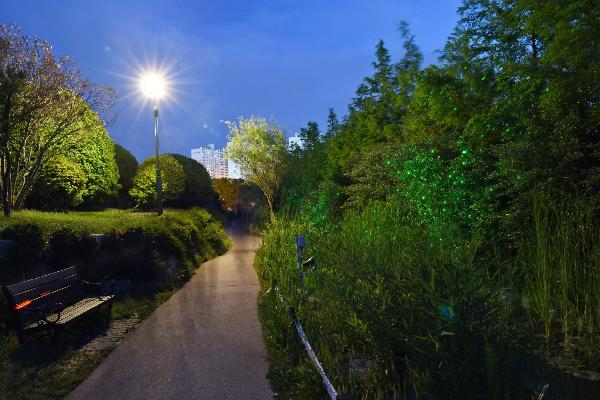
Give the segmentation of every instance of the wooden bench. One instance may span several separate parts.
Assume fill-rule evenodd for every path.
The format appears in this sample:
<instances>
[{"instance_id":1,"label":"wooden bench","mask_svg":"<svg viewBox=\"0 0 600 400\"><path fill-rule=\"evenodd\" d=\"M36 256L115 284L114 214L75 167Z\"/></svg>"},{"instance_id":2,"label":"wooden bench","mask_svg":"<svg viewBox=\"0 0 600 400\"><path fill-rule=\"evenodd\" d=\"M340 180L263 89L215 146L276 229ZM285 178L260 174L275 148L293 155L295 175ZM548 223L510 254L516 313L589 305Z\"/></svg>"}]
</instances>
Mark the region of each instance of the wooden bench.
<instances>
[{"instance_id":1,"label":"wooden bench","mask_svg":"<svg viewBox=\"0 0 600 400\"><path fill-rule=\"evenodd\" d=\"M79 277L74 266L69 268L19 283L2 287L12 313L14 325L18 335L19 343L23 343L26 335L40 330L61 328L88 312L96 309L103 305L108 305L109 314L114 296L110 294L104 294L104 284L87 282Z\"/></svg>"}]
</instances>

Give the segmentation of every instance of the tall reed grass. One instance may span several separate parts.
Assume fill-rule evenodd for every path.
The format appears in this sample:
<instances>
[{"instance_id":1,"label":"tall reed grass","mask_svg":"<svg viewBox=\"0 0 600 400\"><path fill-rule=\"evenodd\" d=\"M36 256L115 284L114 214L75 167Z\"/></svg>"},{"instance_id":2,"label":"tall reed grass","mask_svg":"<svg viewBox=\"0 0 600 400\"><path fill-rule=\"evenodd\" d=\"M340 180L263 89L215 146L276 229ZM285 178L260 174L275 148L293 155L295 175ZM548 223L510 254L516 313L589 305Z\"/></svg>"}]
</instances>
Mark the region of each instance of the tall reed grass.
<instances>
[{"instance_id":1,"label":"tall reed grass","mask_svg":"<svg viewBox=\"0 0 600 400\"><path fill-rule=\"evenodd\" d=\"M398 205L379 203L361 212L349 212L334 229L320 229L309 223L297 221L275 221L263 235L263 245L257 254L256 263L260 278L265 284L276 281L284 298L294 308L339 392L350 393L358 399L451 398L503 398L517 394L519 388L507 384L511 381L511 358L518 341L513 339L521 332L510 322L518 318L499 275L509 273L503 269L493 275L479 254L481 239L460 237L451 226L442 238L432 239L422 227L416 226ZM268 294L261 299L260 308L271 357L271 381L285 399L315 399L323 397L318 378L305 358L289 324L289 319L273 297ZM317 259L317 267L300 284L295 265L294 234L305 234L307 245L306 252Z\"/></svg>"},{"instance_id":2,"label":"tall reed grass","mask_svg":"<svg viewBox=\"0 0 600 400\"><path fill-rule=\"evenodd\" d=\"M567 345L577 342L577 348L588 367L597 367L600 362L600 353L597 346L600 329L600 226L597 209L584 199L580 198L563 199L559 202L553 202L547 195L538 192L532 196L533 204L533 227L530 234L521 241L517 263L525 281L525 301L533 323L543 326L544 335L548 338L560 338Z\"/></svg>"}]
</instances>

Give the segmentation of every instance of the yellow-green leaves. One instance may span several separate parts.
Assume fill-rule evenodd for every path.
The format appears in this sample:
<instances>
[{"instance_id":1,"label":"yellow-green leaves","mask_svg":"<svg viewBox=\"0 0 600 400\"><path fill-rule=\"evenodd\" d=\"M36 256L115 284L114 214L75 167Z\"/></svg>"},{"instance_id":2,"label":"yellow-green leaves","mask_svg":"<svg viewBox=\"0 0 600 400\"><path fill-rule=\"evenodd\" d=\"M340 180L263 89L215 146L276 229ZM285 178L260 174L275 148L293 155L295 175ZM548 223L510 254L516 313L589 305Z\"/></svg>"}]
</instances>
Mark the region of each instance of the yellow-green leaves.
<instances>
[{"instance_id":1,"label":"yellow-green leaves","mask_svg":"<svg viewBox=\"0 0 600 400\"><path fill-rule=\"evenodd\" d=\"M225 121L229 131L228 137L230 144L227 149L227 157L240 165L241 170L248 181L257 185L264 194L270 209L273 220L274 198L280 186L284 170L286 145L284 132L275 124L267 122L265 118L253 116L247 119L240 117L237 122Z\"/></svg>"}]
</instances>

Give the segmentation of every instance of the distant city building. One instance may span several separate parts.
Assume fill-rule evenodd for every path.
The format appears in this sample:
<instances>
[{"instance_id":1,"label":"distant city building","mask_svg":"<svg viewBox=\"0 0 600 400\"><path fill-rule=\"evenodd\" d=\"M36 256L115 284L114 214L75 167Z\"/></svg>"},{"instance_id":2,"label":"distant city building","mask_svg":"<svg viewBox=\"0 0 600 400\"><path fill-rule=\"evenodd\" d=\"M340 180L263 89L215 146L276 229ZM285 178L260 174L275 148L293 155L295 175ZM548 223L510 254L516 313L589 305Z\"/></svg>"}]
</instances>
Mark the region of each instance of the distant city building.
<instances>
[{"instance_id":1,"label":"distant city building","mask_svg":"<svg viewBox=\"0 0 600 400\"><path fill-rule=\"evenodd\" d=\"M242 174L240 166L236 163L231 160L228 160L228 177L232 179L243 179L244 175Z\"/></svg>"},{"instance_id":2,"label":"distant city building","mask_svg":"<svg viewBox=\"0 0 600 400\"><path fill-rule=\"evenodd\" d=\"M303 148L303 146L301 138L296 134L297 135L288 138L288 149L292 150L294 146L296 146L301 149Z\"/></svg>"},{"instance_id":3,"label":"distant city building","mask_svg":"<svg viewBox=\"0 0 600 400\"><path fill-rule=\"evenodd\" d=\"M228 178L228 164L225 158L225 149L215 149L214 144L210 144L206 147L202 147L191 150L191 158L202 164L206 169L212 179L224 178Z\"/></svg>"},{"instance_id":4,"label":"distant city building","mask_svg":"<svg viewBox=\"0 0 600 400\"><path fill-rule=\"evenodd\" d=\"M225 148L217 149L214 144L210 144L206 147L202 147L191 150L191 158L202 164L206 169L212 179L224 178L239 179L243 179L244 177L240 169L239 165L232 161L226 159L226 152Z\"/></svg>"}]
</instances>

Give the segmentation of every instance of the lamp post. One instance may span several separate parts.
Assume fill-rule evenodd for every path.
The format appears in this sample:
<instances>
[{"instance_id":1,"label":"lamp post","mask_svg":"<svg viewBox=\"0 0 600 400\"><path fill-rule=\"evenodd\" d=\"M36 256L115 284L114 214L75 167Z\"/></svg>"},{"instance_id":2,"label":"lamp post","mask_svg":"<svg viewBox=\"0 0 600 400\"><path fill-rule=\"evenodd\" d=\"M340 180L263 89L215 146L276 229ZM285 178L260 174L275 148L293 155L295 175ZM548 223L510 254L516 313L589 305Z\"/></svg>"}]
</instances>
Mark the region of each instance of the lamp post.
<instances>
[{"instance_id":1,"label":"lamp post","mask_svg":"<svg viewBox=\"0 0 600 400\"><path fill-rule=\"evenodd\" d=\"M164 81L159 75L155 74L145 75L141 80L141 88L143 93L150 98L154 100L153 112L154 124L155 151L156 163L156 187L157 209L157 214L160 216L163 212L163 206L162 201L163 197L162 188L162 180L160 167L159 150L158 127L158 98L163 96L165 92Z\"/></svg>"}]
</instances>

